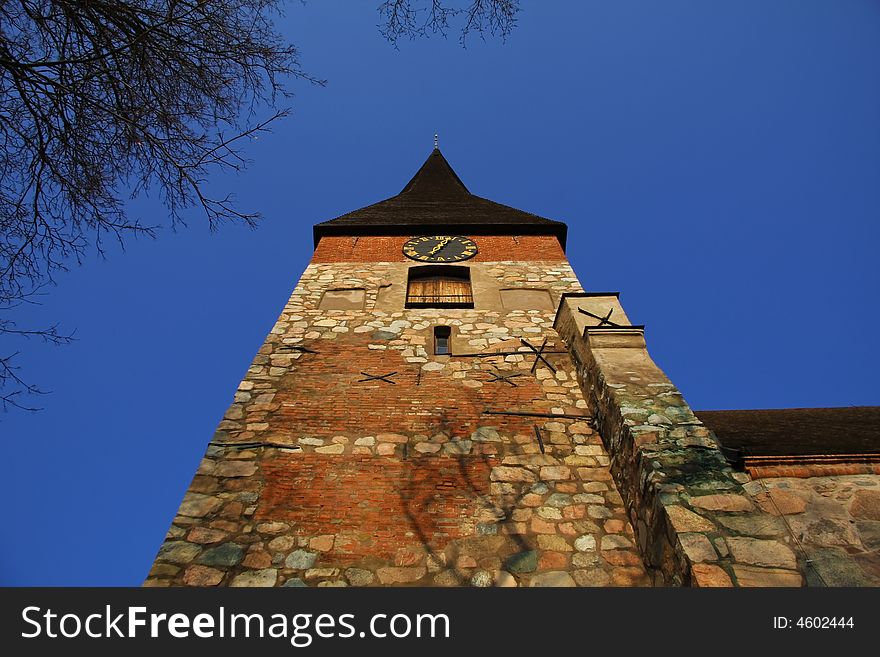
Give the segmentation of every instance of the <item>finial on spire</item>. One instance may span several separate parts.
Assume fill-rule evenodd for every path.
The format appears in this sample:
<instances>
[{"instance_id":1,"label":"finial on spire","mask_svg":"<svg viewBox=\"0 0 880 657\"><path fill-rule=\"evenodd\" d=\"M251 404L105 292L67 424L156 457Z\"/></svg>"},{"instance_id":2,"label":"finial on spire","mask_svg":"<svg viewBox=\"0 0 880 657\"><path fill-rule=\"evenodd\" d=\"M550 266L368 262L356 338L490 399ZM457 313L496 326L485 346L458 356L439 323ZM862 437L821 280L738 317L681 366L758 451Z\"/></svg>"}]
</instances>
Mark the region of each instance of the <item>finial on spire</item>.
<instances>
[{"instance_id":1,"label":"finial on spire","mask_svg":"<svg viewBox=\"0 0 880 657\"><path fill-rule=\"evenodd\" d=\"M439 147L439 142L438 135L439 134L435 133L434 138L434 149L438 149Z\"/></svg>"}]
</instances>

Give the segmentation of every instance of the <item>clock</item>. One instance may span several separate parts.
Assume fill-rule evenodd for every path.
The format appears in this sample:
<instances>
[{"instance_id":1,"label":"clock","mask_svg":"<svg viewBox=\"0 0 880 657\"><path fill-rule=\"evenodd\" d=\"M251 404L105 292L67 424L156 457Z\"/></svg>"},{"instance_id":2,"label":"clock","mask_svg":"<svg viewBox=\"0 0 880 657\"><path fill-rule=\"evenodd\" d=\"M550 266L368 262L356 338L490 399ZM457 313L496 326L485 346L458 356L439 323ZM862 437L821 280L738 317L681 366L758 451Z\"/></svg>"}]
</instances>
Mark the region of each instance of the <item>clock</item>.
<instances>
[{"instance_id":1,"label":"clock","mask_svg":"<svg viewBox=\"0 0 880 657\"><path fill-rule=\"evenodd\" d=\"M477 254L477 246L473 241L463 236L420 236L409 239L403 246L403 254L412 259L425 262L456 262L466 260Z\"/></svg>"}]
</instances>

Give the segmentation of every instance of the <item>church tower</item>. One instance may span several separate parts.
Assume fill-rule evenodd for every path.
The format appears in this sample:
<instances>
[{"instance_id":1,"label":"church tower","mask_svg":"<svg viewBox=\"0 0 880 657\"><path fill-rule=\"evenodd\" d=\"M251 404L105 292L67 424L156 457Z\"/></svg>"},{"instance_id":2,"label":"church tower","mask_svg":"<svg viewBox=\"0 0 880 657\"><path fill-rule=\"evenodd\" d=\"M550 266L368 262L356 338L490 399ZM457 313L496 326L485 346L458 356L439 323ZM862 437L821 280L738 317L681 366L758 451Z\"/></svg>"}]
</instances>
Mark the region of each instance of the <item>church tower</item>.
<instances>
[{"instance_id":1,"label":"church tower","mask_svg":"<svg viewBox=\"0 0 880 657\"><path fill-rule=\"evenodd\" d=\"M644 351L641 327L632 326L614 294L585 293L565 256L566 225L472 195L436 147L399 195L314 226L315 252L277 321L251 365L204 456L148 577L147 585L244 586L642 586L653 582L730 584L730 566L696 567L677 531L700 537L712 548L713 513L725 513L737 484L726 469L720 508L701 509L673 499L677 490L651 474L651 453L640 451L670 436L714 449L707 433ZM605 445L613 445L632 465L612 464Z\"/></svg>"}]
</instances>

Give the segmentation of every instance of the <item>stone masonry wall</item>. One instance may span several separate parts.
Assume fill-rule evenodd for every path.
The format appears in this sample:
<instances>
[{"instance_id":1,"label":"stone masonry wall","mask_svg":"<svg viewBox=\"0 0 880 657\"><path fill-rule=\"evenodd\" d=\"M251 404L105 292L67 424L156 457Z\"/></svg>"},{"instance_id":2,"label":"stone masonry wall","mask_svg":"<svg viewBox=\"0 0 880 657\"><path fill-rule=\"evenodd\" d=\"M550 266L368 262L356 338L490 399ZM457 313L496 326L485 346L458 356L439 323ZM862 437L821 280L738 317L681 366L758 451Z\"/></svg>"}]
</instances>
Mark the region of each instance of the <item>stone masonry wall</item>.
<instances>
[{"instance_id":1,"label":"stone masonry wall","mask_svg":"<svg viewBox=\"0 0 880 657\"><path fill-rule=\"evenodd\" d=\"M788 531L796 538L808 561L804 569L807 583L812 586L880 586L880 475L866 475L767 478L757 479L743 485L754 504L765 513L761 520L761 534L771 536ZM736 529L743 521L739 520L730 529Z\"/></svg>"},{"instance_id":2,"label":"stone masonry wall","mask_svg":"<svg viewBox=\"0 0 880 657\"><path fill-rule=\"evenodd\" d=\"M805 563L791 531L755 501L743 484L752 485L747 474L735 472L728 466L710 433L694 415L677 389L647 355L642 329L599 327L596 320L577 311L582 298L575 294L562 301L555 326L572 353L579 380L611 458L611 471L625 502L644 560L658 584L710 586L801 586Z\"/></svg>"},{"instance_id":3,"label":"stone masonry wall","mask_svg":"<svg viewBox=\"0 0 880 657\"><path fill-rule=\"evenodd\" d=\"M547 289L556 304L564 293L582 290L567 262L561 260L471 263L475 309L403 309L408 262L311 263L241 384L200 465L149 574L146 585L312 586L391 585L559 586L646 585L651 583L633 540L633 530L609 468L609 459L580 391L573 362L553 326L555 310L505 310L498 291L507 288ZM321 310L321 298L327 290L364 289L363 309ZM433 355L432 332L435 325L452 326L452 356ZM546 349L541 362L522 339Z\"/></svg>"}]
</instances>

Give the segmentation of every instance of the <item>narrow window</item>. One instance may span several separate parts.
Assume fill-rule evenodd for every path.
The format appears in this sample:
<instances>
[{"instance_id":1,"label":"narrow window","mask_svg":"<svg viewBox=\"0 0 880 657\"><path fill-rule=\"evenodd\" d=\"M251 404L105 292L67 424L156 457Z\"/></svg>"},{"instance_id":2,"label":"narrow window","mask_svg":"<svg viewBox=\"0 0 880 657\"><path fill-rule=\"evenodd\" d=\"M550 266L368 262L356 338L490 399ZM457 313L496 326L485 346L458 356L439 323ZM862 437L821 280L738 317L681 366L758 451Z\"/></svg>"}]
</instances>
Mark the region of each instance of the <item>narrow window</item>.
<instances>
[{"instance_id":1,"label":"narrow window","mask_svg":"<svg viewBox=\"0 0 880 657\"><path fill-rule=\"evenodd\" d=\"M451 328L448 326L436 326L434 329L434 355L448 355L451 353L450 344Z\"/></svg>"},{"instance_id":2,"label":"narrow window","mask_svg":"<svg viewBox=\"0 0 880 657\"><path fill-rule=\"evenodd\" d=\"M449 266L410 267L407 291L406 307L411 308L427 307L446 308L473 308L473 298L471 288L469 268L465 267Z\"/></svg>"}]
</instances>

